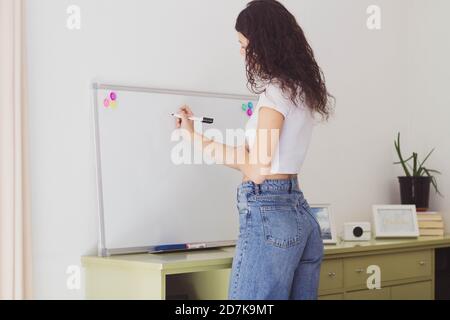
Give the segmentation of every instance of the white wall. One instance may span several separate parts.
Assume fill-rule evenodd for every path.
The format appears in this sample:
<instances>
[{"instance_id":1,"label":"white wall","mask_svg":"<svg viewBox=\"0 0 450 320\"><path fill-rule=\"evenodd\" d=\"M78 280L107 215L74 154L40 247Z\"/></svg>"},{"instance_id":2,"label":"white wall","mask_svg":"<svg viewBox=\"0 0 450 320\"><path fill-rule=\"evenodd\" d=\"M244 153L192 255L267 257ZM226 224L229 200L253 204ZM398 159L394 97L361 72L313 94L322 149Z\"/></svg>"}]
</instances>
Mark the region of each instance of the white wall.
<instances>
[{"instance_id":1,"label":"white wall","mask_svg":"<svg viewBox=\"0 0 450 320\"><path fill-rule=\"evenodd\" d=\"M447 232L450 232L450 160L450 103L449 86L450 64L449 60L450 54L450 28L447 15L450 11L450 2L445 0L424 1L420 0L414 0L410 2L410 12L408 21L407 62L408 97L407 102L410 118L409 128L413 138L409 143L411 152L417 150L424 157L432 148L436 148L428 163L428 167L441 171L443 175L436 175L439 190L444 194L444 198L436 194L433 188L430 197L430 201L434 209L444 212L446 216L446 223Z\"/></svg>"},{"instance_id":2,"label":"white wall","mask_svg":"<svg viewBox=\"0 0 450 320\"><path fill-rule=\"evenodd\" d=\"M238 93L246 93L244 67L234 29L235 18L246 2L242 1L209 0L184 1L104 0L28 0L28 12L32 178L32 202L34 255L34 285L36 298L83 298L82 290L72 291L66 289L66 267L79 264L81 254L96 254L97 231L94 175L94 160L90 112L89 82L94 79L150 86ZM429 37L425 32L414 38L405 36L416 28L417 17L430 2L414 0L414 7L410 7L410 0L394 1L376 1L383 10L383 27L381 31L369 31L366 27L366 8L375 1L357 0L310 0L306 1L285 0L285 4L294 12L308 36L327 77L329 89L337 98L336 116L329 123L317 128L309 154L300 176L301 185L310 203L332 202L339 227L344 221L369 219L373 203L399 203L397 176L402 172L391 164L395 158L393 140L398 129L404 134L405 144L422 153L434 145L439 148L431 165L444 171L448 146L444 146L444 120L449 111L444 108L444 72L437 69L438 62L432 59L419 70L412 71L412 64L422 63L421 56L429 56L427 44L442 46L440 36ZM66 8L73 3L82 8L82 30L70 32L66 27ZM441 78L427 83L427 91L419 90L425 83L410 78L419 75L433 77L437 72ZM448 5L444 0L425 14L441 14ZM432 206L449 209L449 203L432 197ZM448 190L449 179L444 176L441 180L442 193ZM424 118L429 127L420 131L415 126ZM427 30L440 30L438 22L429 23ZM413 40L420 49L417 54L409 51ZM437 57L444 63L445 52ZM437 119L439 126L429 124ZM430 112L423 110L424 101Z\"/></svg>"}]
</instances>

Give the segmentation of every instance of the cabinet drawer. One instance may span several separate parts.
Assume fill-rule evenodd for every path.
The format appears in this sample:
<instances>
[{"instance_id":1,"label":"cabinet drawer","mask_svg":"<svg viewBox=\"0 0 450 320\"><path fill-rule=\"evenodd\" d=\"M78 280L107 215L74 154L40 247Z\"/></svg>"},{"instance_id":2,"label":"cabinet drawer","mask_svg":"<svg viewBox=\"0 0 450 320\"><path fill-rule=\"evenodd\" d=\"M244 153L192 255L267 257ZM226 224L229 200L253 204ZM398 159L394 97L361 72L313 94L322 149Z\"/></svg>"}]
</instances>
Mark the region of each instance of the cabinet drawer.
<instances>
[{"instance_id":1,"label":"cabinet drawer","mask_svg":"<svg viewBox=\"0 0 450 320\"><path fill-rule=\"evenodd\" d=\"M319 295L318 300L344 300L344 294L332 294L334 295L328 295L320 296Z\"/></svg>"},{"instance_id":2,"label":"cabinet drawer","mask_svg":"<svg viewBox=\"0 0 450 320\"><path fill-rule=\"evenodd\" d=\"M427 282L422 282L397 286L391 287L391 298L394 300L433 300L433 287L431 281L425 281Z\"/></svg>"},{"instance_id":3,"label":"cabinet drawer","mask_svg":"<svg viewBox=\"0 0 450 320\"><path fill-rule=\"evenodd\" d=\"M322 292L328 290L339 289L343 288L343 263L341 259L336 260L324 260L321 266L320 280L319 291Z\"/></svg>"},{"instance_id":4,"label":"cabinet drawer","mask_svg":"<svg viewBox=\"0 0 450 320\"><path fill-rule=\"evenodd\" d=\"M431 250L424 250L422 251L418 251L402 253L375 255L364 257L358 257L345 259L344 264L344 271L345 287L358 287L367 285L367 280L370 275L366 273L369 266L375 265L380 267L382 283L388 281L408 279L418 277L431 277L432 273L432 254Z\"/></svg>"},{"instance_id":5,"label":"cabinet drawer","mask_svg":"<svg viewBox=\"0 0 450 320\"><path fill-rule=\"evenodd\" d=\"M369 290L365 290L350 292L345 294L345 300L390 300L390 288L381 288L383 289Z\"/></svg>"}]
</instances>

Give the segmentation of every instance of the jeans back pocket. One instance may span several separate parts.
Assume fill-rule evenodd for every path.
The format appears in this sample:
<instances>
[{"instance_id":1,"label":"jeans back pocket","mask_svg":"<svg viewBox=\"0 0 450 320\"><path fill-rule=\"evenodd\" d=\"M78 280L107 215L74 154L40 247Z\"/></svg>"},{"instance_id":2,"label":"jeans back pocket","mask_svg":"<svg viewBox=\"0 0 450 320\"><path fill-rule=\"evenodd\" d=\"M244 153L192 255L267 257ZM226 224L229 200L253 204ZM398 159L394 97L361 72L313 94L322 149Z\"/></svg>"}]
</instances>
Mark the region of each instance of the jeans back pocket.
<instances>
[{"instance_id":1,"label":"jeans back pocket","mask_svg":"<svg viewBox=\"0 0 450 320\"><path fill-rule=\"evenodd\" d=\"M260 207L261 218L265 237L267 242L275 246L283 248L291 247L297 244L301 241L301 225L299 220L300 218L294 206L274 205L264 205Z\"/></svg>"}]
</instances>

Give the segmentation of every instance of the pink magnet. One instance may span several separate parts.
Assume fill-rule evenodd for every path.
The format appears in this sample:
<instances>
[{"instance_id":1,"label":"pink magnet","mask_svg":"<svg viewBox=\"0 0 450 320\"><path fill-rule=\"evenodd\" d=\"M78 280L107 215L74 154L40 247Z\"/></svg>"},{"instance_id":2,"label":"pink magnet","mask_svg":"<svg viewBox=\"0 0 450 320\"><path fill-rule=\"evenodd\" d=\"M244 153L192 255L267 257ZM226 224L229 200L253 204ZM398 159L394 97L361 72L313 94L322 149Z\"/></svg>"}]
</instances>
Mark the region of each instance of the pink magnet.
<instances>
[{"instance_id":1,"label":"pink magnet","mask_svg":"<svg viewBox=\"0 0 450 320\"><path fill-rule=\"evenodd\" d=\"M252 109L249 108L247 111L247 114L250 118L253 114L253 113Z\"/></svg>"},{"instance_id":2,"label":"pink magnet","mask_svg":"<svg viewBox=\"0 0 450 320\"><path fill-rule=\"evenodd\" d=\"M107 97L104 101L104 105L107 109L110 105L110 101Z\"/></svg>"},{"instance_id":3,"label":"pink magnet","mask_svg":"<svg viewBox=\"0 0 450 320\"><path fill-rule=\"evenodd\" d=\"M116 101L117 97L117 94L115 92L111 92L110 94L110 98L112 101Z\"/></svg>"}]
</instances>

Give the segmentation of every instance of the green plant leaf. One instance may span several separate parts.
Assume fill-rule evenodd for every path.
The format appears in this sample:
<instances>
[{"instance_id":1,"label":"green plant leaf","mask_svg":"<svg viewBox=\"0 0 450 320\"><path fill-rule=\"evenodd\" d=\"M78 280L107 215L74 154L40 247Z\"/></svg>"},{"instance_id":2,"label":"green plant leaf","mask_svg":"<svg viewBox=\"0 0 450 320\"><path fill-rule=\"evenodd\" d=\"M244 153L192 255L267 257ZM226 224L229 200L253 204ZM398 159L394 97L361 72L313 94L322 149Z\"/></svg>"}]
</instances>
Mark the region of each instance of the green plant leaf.
<instances>
[{"instance_id":1,"label":"green plant leaf","mask_svg":"<svg viewBox=\"0 0 450 320\"><path fill-rule=\"evenodd\" d=\"M402 166L406 175L407 176L411 176L411 175L405 163L406 163L403 159L401 152L400 141L400 132L398 132L397 141L394 141L395 148L396 150Z\"/></svg>"},{"instance_id":2,"label":"green plant leaf","mask_svg":"<svg viewBox=\"0 0 450 320\"><path fill-rule=\"evenodd\" d=\"M422 176L423 176L422 172L424 168L425 167L420 167L417 172L417 176L421 177Z\"/></svg>"},{"instance_id":3,"label":"green plant leaf","mask_svg":"<svg viewBox=\"0 0 450 320\"><path fill-rule=\"evenodd\" d=\"M425 158L420 165L421 168L428 159L434 151L435 149L434 147Z\"/></svg>"},{"instance_id":4,"label":"green plant leaf","mask_svg":"<svg viewBox=\"0 0 450 320\"><path fill-rule=\"evenodd\" d=\"M412 171L413 169L413 168L408 162L407 165Z\"/></svg>"},{"instance_id":5,"label":"green plant leaf","mask_svg":"<svg viewBox=\"0 0 450 320\"><path fill-rule=\"evenodd\" d=\"M436 170L430 169L427 168L428 171L431 172L439 174L443 174L441 172Z\"/></svg>"},{"instance_id":6,"label":"green plant leaf","mask_svg":"<svg viewBox=\"0 0 450 320\"><path fill-rule=\"evenodd\" d=\"M417 160L418 154L414 152L413 153L413 176L417 176Z\"/></svg>"},{"instance_id":7,"label":"green plant leaf","mask_svg":"<svg viewBox=\"0 0 450 320\"><path fill-rule=\"evenodd\" d=\"M413 157L413 156L412 156L407 159L403 161L406 162L410 161ZM400 164L403 162L394 162L394 164Z\"/></svg>"},{"instance_id":8,"label":"green plant leaf","mask_svg":"<svg viewBox=\"0 0 450 320\"><path fill-rule=\"evenodd\" d=\"M435 190L440 196L444 197L438 189L437 184L435 177L431 175L429 170L425 168L424 169L425 171L428 176L431 177L431 181L433 186Z\"/></svg>"}]
</instances>

